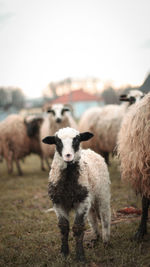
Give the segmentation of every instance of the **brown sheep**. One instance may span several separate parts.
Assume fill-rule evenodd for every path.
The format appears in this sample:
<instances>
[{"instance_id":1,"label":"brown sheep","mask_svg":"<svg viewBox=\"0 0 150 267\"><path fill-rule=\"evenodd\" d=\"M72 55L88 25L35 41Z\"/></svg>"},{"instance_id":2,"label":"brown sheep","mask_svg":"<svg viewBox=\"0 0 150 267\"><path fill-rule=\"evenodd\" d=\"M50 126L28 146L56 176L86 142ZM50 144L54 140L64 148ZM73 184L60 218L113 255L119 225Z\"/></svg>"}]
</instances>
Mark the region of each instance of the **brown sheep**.
<instances>
[{"instance_id":1,"label":"brown sheep","mask_svg":"<svg viewBox=\"0 0 150 267\"><path fill-rule=\"evenodd\" d=\"M9 173L12 173L13 169L13 159L16 163L16 165L18 170L18 174L22 176L22 171L19 162L19 160L23 158L31 153L35 153L41 156L41 150L39 138L39 131L38 129L43 119L42 118L38 118L34 120L30 121L27 122L21 115L12 114L7 117L0 125L0 136L1 154L5 159L7 163ZM29 128L30 126L30 131L28 135ZM31 127L33 128L31 133ZM40 164L43 164L43 160L42 163ZM36 123L36 128L35 126Z\"/></svg>"}]
</instances>

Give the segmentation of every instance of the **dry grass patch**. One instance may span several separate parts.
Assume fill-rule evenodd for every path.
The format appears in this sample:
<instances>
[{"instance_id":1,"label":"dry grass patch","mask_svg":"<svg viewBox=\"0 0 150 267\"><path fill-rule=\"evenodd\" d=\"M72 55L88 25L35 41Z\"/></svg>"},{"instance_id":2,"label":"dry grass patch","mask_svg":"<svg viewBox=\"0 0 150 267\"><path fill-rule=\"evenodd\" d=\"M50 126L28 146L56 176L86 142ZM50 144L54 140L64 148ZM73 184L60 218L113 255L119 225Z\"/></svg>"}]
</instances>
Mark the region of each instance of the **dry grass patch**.
<instances>
[{"instance_id":1,"label":"dry grass patch","mask_svg":"<svg viewBox=\"0 0 150 267\"><path fill-rule=\"evenodd\" d=\"M101 241L96 244L94 248L85 247L85 251L87 260L87 264L80 264L75 261L75 246L74 239L71 232L69 237L70 255L66 260L60 256L60 237L59 230L57 226L57 220L54 212L45 213L51 206L47 193L48 175L48 171L43 173L40 169L40 162L37 156L29 156L22 165L25 176L20 177L15 174L9 176L6 171L6 167L4 163L0 165L0 240L0 266L16 266L14 267L31 266L44 267L48 266L52 267L71 266L69 267L80 266L98 267L105 266L142 266L146 267L150 266L150 228L148 224L149 233L144 239L142 243L137 243L131 240L138 226L140 216L135 217L131 216L128 218L124 216L119 224L119 219L117 210L129 205L133 205L140 208L140 198L135 197L131 191L121 183L117 161L113 159L109 168L111 179L111 196L112 218L116 223L112 224L110 245L105 249ZM73 216L71 213L71 219L73 222Z\"/></svg>"}]
</instances>

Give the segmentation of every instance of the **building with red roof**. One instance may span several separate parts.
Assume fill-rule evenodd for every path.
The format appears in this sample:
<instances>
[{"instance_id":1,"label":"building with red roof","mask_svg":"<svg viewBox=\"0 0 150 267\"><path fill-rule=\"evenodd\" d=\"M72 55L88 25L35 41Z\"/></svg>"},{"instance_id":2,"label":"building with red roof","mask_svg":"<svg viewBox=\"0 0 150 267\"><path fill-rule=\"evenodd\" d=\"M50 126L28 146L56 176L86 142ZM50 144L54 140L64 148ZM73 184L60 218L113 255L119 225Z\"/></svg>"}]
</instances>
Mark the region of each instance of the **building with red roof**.
<instances>
[{"instance_id":1,"label":"building with red roof","mask_svg":"<svg viewBox=\"0 0 150 267\"><path fill-rule=\"evenodd\" d=\"M85 110L91 107L96 106L103 106L104 104L104 102L100 96L93 94L91 94L87 92L82 89L78 89L78 90L71 91L69 94L65 94L59 97L52 101L51 100L51 104L55 104L59 103L66 104L68 103L72 105L73 106L74 114L76 118L79 118Z\"/></svg>"}]
</instances>

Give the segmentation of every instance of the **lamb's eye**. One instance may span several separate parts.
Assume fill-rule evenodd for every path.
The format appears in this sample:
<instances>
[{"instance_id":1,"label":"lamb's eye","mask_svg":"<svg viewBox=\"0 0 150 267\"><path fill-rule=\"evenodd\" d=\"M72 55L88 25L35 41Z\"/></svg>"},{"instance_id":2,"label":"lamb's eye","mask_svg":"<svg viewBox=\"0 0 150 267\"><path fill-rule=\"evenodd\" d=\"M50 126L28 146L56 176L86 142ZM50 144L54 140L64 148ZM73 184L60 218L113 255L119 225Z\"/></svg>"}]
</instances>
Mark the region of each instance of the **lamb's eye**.
<instances>
[{"instance_id":1,"label":"lamb's eye","mask_svg":"<svg viewBox=\"0 0 150 267\"><path fill-rule=\"evenodd\" d=\"M61 140L60 139L56 139L56 145L58 145L62 144Z\"/></svg>"},{"instance_id":2,"label":"lamb's eye","mask_svg":"<svg viewBox=\"0 0 150 267\"><path fill-rule=\"evenodd\" d=\"M77 137L73 139L73 144L72 145L75 151L77 151L79 148L79 143L80 145L79 138Z\"/></svg>"},{"instance_id":3,"label":"lamb's eye","mask_svg":"<svg viewBox=\"0 0 150 267\"><path fill-rule=\"evenodd\" d=\"M60 139L56 137L56 149L59 153L61 156L63 145L61 139Z\"/></svg>"}]
</instances>

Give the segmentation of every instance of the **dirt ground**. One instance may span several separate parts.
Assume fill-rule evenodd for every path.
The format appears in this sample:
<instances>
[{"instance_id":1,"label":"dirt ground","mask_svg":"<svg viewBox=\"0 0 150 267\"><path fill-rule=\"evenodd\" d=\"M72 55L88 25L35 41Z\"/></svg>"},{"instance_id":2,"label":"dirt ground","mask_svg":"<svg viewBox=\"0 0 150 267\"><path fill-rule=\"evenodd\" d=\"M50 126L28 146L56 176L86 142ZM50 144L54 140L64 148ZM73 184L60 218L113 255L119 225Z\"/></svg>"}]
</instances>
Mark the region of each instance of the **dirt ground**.
<instances>
[{"instance_id":1,"label":"dirt ground","mask_svg":"<svg viewBox=\"0 0 150 267\"><path fill-rule=\"evenodd\" d=\"M22 164L22 168L24 173L23 177L17 176L16 168L13 175L8 175L5 163L0 163L0 266L4 267L13 266L17 267L30 266L44 267L48 266L52 267L71 266L69 267L80 266L98 267L109 266L146 267L150 266L150 221L148 221L148 233L144 238L142 242L138 243L132 239L137 229L140 220L141 202L140 196L135 196L129 186L125 186L121 181L118 163L116 159L111 159L111 166L109 167L111 182L111 208L112 212L111 231L111 235L110 244L105 248L101 240L93 246L85 240L85 253L87 261L85 264L75 262L75 243L71 230L69 238L70 254L68 258L64 259L60 253L60 236L56 216L53 210L47 212L52 206L47 194L48 176L48 171L42 172L40 169L40 159L36 156L28 156ZM125 214L128 207L133 207L137 213ZM90 232L88 224L86 226L86 236ZM71 213L71 224L73 221L73 213Z\"/></svg>"}]
</instances>

